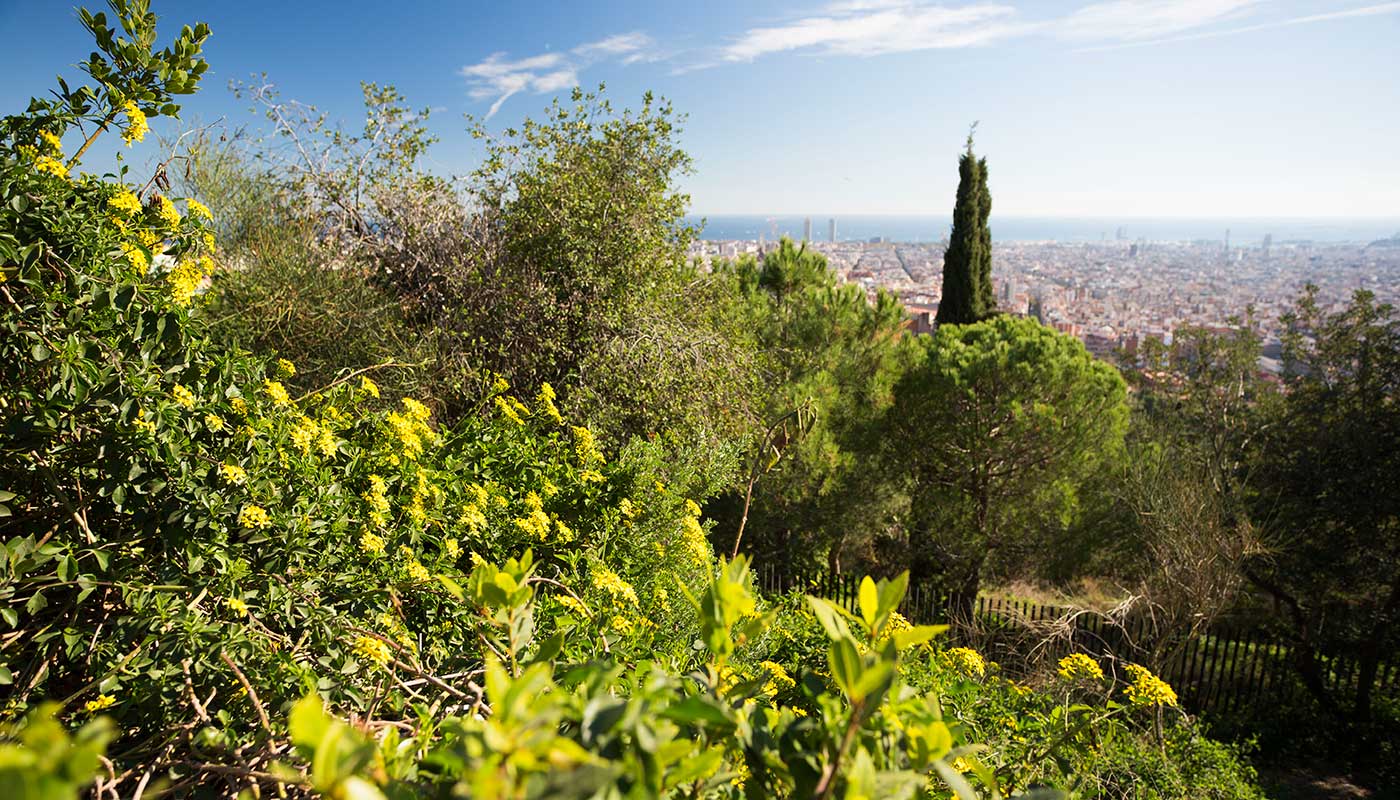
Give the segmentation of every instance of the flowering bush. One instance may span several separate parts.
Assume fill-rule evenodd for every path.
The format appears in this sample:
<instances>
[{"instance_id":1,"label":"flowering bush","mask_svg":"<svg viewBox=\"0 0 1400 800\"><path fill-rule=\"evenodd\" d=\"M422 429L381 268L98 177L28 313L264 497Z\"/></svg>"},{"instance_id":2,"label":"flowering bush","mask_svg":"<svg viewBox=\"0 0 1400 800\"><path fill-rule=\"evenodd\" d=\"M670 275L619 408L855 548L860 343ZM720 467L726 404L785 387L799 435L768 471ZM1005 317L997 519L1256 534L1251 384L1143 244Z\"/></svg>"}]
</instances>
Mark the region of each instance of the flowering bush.
<instances>
[{"instance_id":1,"label":"flowering bush","mask_svg":"<svg viewBox=\"0 0 1400 800\"><path fill-rule=\"evenodd\" d=\"M367 368L305 393L287 389L297 365L213 345L199 312L216 245L207 225L216 211L117 179L72 174L80 156L104 128L138 140L151 117L176 113L168 96L196 88L205 28L185 29L170 50L154 54L154 20L141 0L113 0L126 40L83 12L101 50L85 67L99 87L68 91L4 121L0 152L0 534L0 701L0 778L27 796L67 797L97 777L95 795L139 794L160 784L174 793L316 795L363 798L462 795L482 798L631 796L978 797L1104 774L1086 754L1101 741L1140 741L1127 706L1070 706L1002 681L974 650L930 651L937 629L912 625L897 613L908 579L862 582L855 612L815 599L769 607L753 594L746 560L714 564L698 504L661 481L667 451L642 442L614 455L560 413L548 384L524 401L497 379L481 412L444 428L425 401L384 397ZM1134 703L1162 709L1170 689L1144 672L1125 692ZM61 140L82 119L93 131L73 159L62 161Z\"/></svg>"}]
</instances>

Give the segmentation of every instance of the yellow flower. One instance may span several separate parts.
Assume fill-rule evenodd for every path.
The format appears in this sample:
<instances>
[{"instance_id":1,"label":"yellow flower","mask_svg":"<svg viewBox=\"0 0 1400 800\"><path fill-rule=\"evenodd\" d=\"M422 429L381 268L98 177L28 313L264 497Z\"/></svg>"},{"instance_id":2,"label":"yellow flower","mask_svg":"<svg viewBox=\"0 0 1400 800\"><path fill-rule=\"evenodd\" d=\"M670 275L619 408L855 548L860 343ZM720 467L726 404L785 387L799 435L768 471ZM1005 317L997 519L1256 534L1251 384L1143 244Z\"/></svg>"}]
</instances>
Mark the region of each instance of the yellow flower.
<instances>
[{"instance_id":1,"label":"yellow flower","mask_svg":"<svg viewBox=\"0 0 1400 800\"><path fill-rule=\"evenodd\" d=\"M774 696L796 685L794 681L782 665L772 661L762 661L759 666L768 673L768 679L763 688L764 693L770 696Z\"/></svg>"},{"instance_id":2,"label":"yellow flower","mask_svg":"<svg viewBox=\"0 0 1400 800\"><path fill-rule=\"evenodd\" d=\"M634 504L627 498L623 498L619 503L618 509L624 518L630 519L634 518L636 511Z\"/></svg>"},{"instance_id":3,"label":"yellow flower","mask_svg":"<svg viewBox=\"0 0 1400 800\"><path fill-rule=\"evenodd\" d=\"M449 559L456 560L461 554L461 550L459 542L456 538L446 538L443 543L444 551Z\"/></svg>"},{"instance_id":4,"label":"yellow flower","mask_svg":"<svg viewBox=\"0 0 1400 800\"><path fill-rule=\"evenodd\" d=\"M181 221L181 216L178 210L170 199L162 195L156 195L154 204L157 216L171 228L178 228Z\"/></svg>"},{"instance_id":5,"label":"yellow flower","mask_svg":"<svg viewBox=\"0 0 1400 800\"><path fill-rule=\"evenodd\" d=\"M518 425L525 425L524 421L512 405L503 397L497 396L494 401L499 412L507 419Z\"/></svg>"},{"instance_id":6,"label":"yellow flower","mask_svg":"<svg viewBox=\"0 0 1400 800\"><path fill-rule=\"evenodd\" d=\"M359 385L360 391L377 399L381 396L378 386L371 380L367 377L362 376Z\"/></svg>"},{"instance_id":7,"label":"yellow flower","mask_svg":"<svg viewBox=\"0 0 1400 800\"><path fill-rule=\"evenodd\" d=\"M93 714L106 709L114 705L116 701L113 696L105 694L100 694L96 699L85 702L84 711L89 714Z\"/></svg>"},{"instance_id":8,"label":"yellow flower","mask_svg":"<svg viewBox=\"0 0 1400 800\"><path fill-rule=\"evenodd\" d=\"M286 389L280 382L271 380L265 380L263 387L263 392L277 405L285 405L289 403L290 399Z\"/></svg>"},{"instance_id":9,"label":"yellow flower","mask_svg":"<svg viewBox=\"0 0 1400 800\"><path fill-rule=\"evenodd\" d=\"M1124 669L1132 677L1132 683L1125 687L1124 694L1133 706L1160 705L1175 706L1178 702L1177 695L1171 686L1140 665L1128 664Z\"/></svg>"},{"instance_id":10,"label":"yellow flower","mask_svg":"<svg viewBox=\"0 0 1400 800\"><path fill-rule=\"evenodd\" d=\"M125 218L129 218L137 215L141 212L142 206L138 197L128 189L122 187L117 194L107 200L107 207L114 212Z\"/></svg>"},{"instance_id":11,"label":"yellow flower","mask_svg":"<svg viewBox=\"0 0 1400 800\"><path fill-rule=\"evenodd\" d=\"M245 615L249 615L249 608L245 601L240 598L234 597L225 598L224 605L236 614Z\"/></svg>"},{"instance_id":12,"label":"yellow flower","mask_svg":"<svg viewBox=\"0 0 1400 800\"><path fill-rule=\"evenodd\" d=\"M513 522L521 531L542 541L547 538L551 525L551 521L549 517L544 511L537 509L532 511L525 517L518 518Z\"/></svg>"},{"instance_id":13,"label":"yellow flower","mask_svg":"<svg viewBox=\"0 0 1400 800\"><path fill-rule=\"evenodd\" d=\"M213 253L216 249L216 239L215 234L211 231L206 231L201 235L201 239L207 251Z\"/></svg>"},{"instance_id":14,"label":"yellow flower","mask_svg":"<svg viewBox=\"0 0 1400 800\"><path fill-rule=\"evenodd\" d=\"M40 140L44 145L46 150L55 154L62 155L62 148L61 139L55 134L47 130L41 130L39 133Z\"/></svg>"},{"instance_id":15,"label":"yellow flower","mask_svg":"<svg viewBox=\"0 0 1400 800\"><path fill-rule=\"evenodd\" d=\"M218 471L222 479L231 484L241 485L245 483L247 479L247 474L243 467L234 464L226 463L221 463L218 467Z\"/></svg>"},{"instance_id":16,"label":"yellow flower","mask_svg":"<svg viewBox=\"0 0 1400 800\"><path fill-rule=\"evenodd\" d=\"M409 418L418 422L427 422L431 415L429 409L422 403L412 398L405 397L400 400Z\"/></svg>"},{"instance_id":17,"label":"yellow flower","mask_svg":"<svg viewBox=\"0 0 1400 800\"><path fill-rule=\"evenodd\" d=\"M1075 653L1062 658L1058 663L1058 676L1066 681L1092 680L1101 680L1104 676L1101 668L1094 659L1084 653Z\"/></svg>"},{"instance_id":18,"label":"yellow flower","mask_svg":"<svg viewBox=\"0 0 1400 800\"><path fill-rule=\"evenodd\" d=\"M239 515L238 521L243 527L261 529L267 527L270 523L270 518L266 510L256 505L251 504L244 507Z\"/></svg>"},{"instance_id":19,"label":"yellow flower","mask_svg":"<svg viewBox=\"0 0 1400 800\"><path fill-rule=\"evenodd\" d=\"M309 455L313 446L321 434L321 427L314 421L306 417L302 417L290 433L290 437L295 448L304 455Z\"/></svg>"},{"instance_id":20,"label":"yellow flower","mask_svg":"<svg viewBox=\"0 0 1400 800\"><path fill-rule=\"evenodd\" d=\"M559 595L557 599L560 605L567 610L580 616L586 619L592 617L584 604L574 597L570 595Z\"/></svg>"},{"instance_id":21,"label":"yellow flower","mask_svg":"<svg viewBox=\"0 0 1400 800\"><path fill-rule=\"evenodd\" d=\"M982 656L974 650L968 648L958 647L949 649L945 653L947 660L954 669L967 677L980 677L985 674L986 664Z\"/></svg>"},{"instance_id":22,"label":"yellow flower","mask_svg":"<svg viewBox=\"0 0 1400 800\"><path fill-rule=\"evenodd\" d=\"M143 140L149 128L146 115L132 101L128 101L122 105L122 110L127 117L127 126L122 132L122 138L128 147L134 142L139 142Z\"/></svg>"},{"instance_id":23,"label":"yellow flower","mask_svg":"<svg viewBox=\"0 0 1400 800\"><path fill-rule=\"evenodd\" d=\"M221 416L211 413L205 415L204 420L207 428L212 432L219 432L224 430L226 426L225 422Z\"/></svg>"},{"instance_id":24,"label":"yellow flower","mask_svg":"<svg viewBox=\"0 0 1400 800\"><path fill-rule=\"evenodd\" d=\"M152 435L156 433L157 427L156 422L145 419L142 415L132 420L132 426L136 429Z\"/></svg>"},{"instance_id":25,"label":"yellow flower","mask_svg":"<svg viewBox=\"0 0 1400 800\"><path fill-rule=\"evenodd\" d=\"M124 256L133 269L140 270L146 270L149 266L149 262L145 253L136 244L128 242L120 242L120 247Z\"/></svg>"},{"instance_id":26,"label":"yellow flower","mask_svg":"<svg viewBox=\"0 0 1400 800\"><path fill-rule=\"evenodd\" d=\"M296 369L294 364L290 361L284 358L279 358L276 362L276 371L278 377L290 377L296 374Z\"/></svg>"},{"instance_id":27,"label":"yellow flower","mask_svg":"<svg viewBox=\"0 0 1400 800\"><path fill-rule=\"evenodd\" d=\"M606 478L598 471L590 469L585 469L580 472L579 475L580 480L586 482L595 482L600 483L605 482Z\"/></svg>"},{"instance_id":28,"label":"yellow flower","mask_svg":"<svg viewBox=\"0 0 1400 800\"><path fill-rule=\"evenodd\" d=\"M608 594L616 603L620 602L629 605L636 605L637 597L632 586L618 576L615 572L603 565L598 565L592 571L592 582L594 586Z\"/></svg>"},{"instance_id":29,"label":"yellow flower","mask_svg":"<svg viewBox=\"0 0 1400 800\"><path fill-rule=\"evenodd\" d=\"M698 504L694 501L690 499L685 499L685 505L688 513L696 517L701 516L702 511Z\"/></svg>"},{"instance_id":30,"label":"yellow flower","mask_svg":"<svg viewBox=\"0 0 1400 800\"><path fill-rule=\"evenodd\" d=\"M168 280L171 286L172 297L176 303L182 306L188 305L198 291L206 276L195 261L183 260L168 274Z\"/></svg>"},{"instance_id":31,"label":"yellow flower","mask_svg":"<svg viewBox=\"0 0 1400 800\"><path fill-rule=\"evenodd\" d=\"M196 397L191 390L184 386L177 384L172 390L172 395L177 404L188 409L193 409L197 401Z\"/></svg>"},{"instance_id":32,"label":"yellow flower","mask_svg":"<svg viewBox=\"0 0 1400 800\"><path fill-rule=\"evenodd\" d=\"M212 220L212 215L208 207L196 199L188 198L186 201L187 211L190 216L207 220Z\"/></svg>"},{"instance_id":33,"label":"yellow flower","mask_svg":"<svg viewBox=\"0 0 1400 800\"><path fill-rule=\"evenodd\" d=\"M66 178L68 174L67 167L60 161L49 156L40 156L36 159L34 167L37 172L46 173L62 178Z\"/></svg>"},{"instance_id":34,"label":"yellow flower","mask_svg":"<svg viewBox=\"0 0 1400 800\"><path fill-rule=\"evenodd\" d=\"M426 582L431 580L431 575L427 569L420 563L416 560L412 560L407 566L408 573L411 579L416 582Z\"/></svg>"},{"instance_id":35,"label":"yellow flower","mask_svg":"<svg viewBox=\"0 0 1400 800\"><path fill-rule=\"evenodd\" d=\"M385 542L383 538L371 531L366 531L361 534L359 542L359 546L362 551L373 556L377 556L382 555L385 551Z\"/></svg>"},{"instance_id":36,"label":"yellow flower","mask_svg":"<svg viewBox=\"0 0 1400 800\"><path fill-rule=\"evenodd\" d=\"M571 431L574 441L575 454L581 464L589 467L595 463L602 464L605 460L597 448L596 440L590 429L580 426L572 426Z\"/></svg>"},{"instance_id":37,"label":"yellow flower","mask_svg":"<svg viewBox=\"0 0 1400 800\"><path fill-rule=\"evenodd\" d=\"M392 651L388 644L377 638L366 636L360 636L352 645L353 652L362 659L381 666L387 665L392 656Z\"/></svg>"},{"instance_id":38,"label":"yellow flower","mask_svg":"<svg viewBox=\"0 0 1400 800\"><path fill-rule=\"evenodd\" d=\"M234 412L240 415L246 415L248 412L248 407L246 401L240 396L236 396L230 399L230 405Z\"/></svg>"},{"instance_id":39,"label":"yellow flower","mask_svg":"<svg viewBox=\"0 0 1400 800\"><path fill-rule=\"evenodd\" d=\"M573 541L575 537L573 530L564 523L563 520L555 518L555 524L557 531L557 540L562 543L569 543Z\"/></svg>"},{"instance_id":40,"label":"yellow flower","mask_svg":"<svg viewBox=\"0 0 1400 800\"><path fill-rule=\"evenodd\" d=\"M326 428L322 427L317 441L316 448L323 457L329 458L335 455L338 451L338 442L332 431Z\"/></svg>"}]
</instances>

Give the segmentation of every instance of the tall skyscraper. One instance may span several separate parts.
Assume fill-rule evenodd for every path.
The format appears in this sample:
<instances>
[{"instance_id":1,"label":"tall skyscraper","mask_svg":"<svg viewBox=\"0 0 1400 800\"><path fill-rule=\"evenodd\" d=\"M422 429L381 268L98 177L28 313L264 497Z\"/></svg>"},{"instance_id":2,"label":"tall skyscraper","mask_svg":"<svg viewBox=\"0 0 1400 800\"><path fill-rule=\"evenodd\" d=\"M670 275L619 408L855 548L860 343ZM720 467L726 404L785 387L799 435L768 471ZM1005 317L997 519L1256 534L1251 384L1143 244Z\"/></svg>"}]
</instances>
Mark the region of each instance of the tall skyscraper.
<instances>
[{"instance_id":1,"label":"tall skyscraper","mask_svg":"<svg viewBox=\"0 0 1400 800\"><path fill-rule=\"evenodd\" d=\"M1262 254L1265 259L1267 259L1269 255L1273 238L1271 233L1265 235L1262 244Z\"/></svg>"},{"instance_id":2,"label":"tall skyscraper","mask_svg":"<svg viewBox=\"0 0 1400 800\"><path fill-rule=\"evenodd\" d=\"M805 217L804 224L803 243L812 241L812 219L809 217Z\"/></svg>"},{"instance_id":3,"label":"tall skyscraper","mask_svg":"<svg viewBox=\"0 0 1400 800\"><path fill-rule=\"evenodd\" d=\"M828 238L830 243L836 243L836 220L834 217L829 219L828 229L829 227Z\"/></svg>"}]
</instances>

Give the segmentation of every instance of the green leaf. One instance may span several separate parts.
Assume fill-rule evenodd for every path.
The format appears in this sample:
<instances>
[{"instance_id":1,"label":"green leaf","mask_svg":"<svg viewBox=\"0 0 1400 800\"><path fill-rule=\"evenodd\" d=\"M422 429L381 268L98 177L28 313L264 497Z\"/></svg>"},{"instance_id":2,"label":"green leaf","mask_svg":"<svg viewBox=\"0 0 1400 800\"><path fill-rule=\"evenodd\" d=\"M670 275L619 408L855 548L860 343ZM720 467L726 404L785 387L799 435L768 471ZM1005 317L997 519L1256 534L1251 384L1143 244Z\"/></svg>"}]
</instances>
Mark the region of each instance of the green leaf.
<instances>
[{"instance_id":1,"label":"green leaf","mask_svg":"<svg viewBox=\"0 0 1400 800\"><path fill-rule=\"evenodd\" d=\"M930 626L917 626L908 630L895 632L892 636L897 648L902 650L914 645L923 643L947 631L949 627L948 625L934 625Z\"/></svg>"},{"instance_id":2,"label":"green leaf","mask_svg":"<svg viewBox=\"0 0 1400 800\"><path fill-rule=\"evenodd\" d=\"M850 631L845 621L844 617L848 612L825 599L811 596L807 596L807 600L819 622L832 640L846 639L850 638Z\"/></svg>"},{"instance_id":3,"label":"green leaf","mask_svg":"<svg viewBox=\"0 0 1400 800\"><path fill-rule=\"evenodd\" d=\"M863 671L861 659L851 639L847 637L833 640L829 646L828 652L829 664L833 678L852 701L859 701L863 696L856 689Z\"/></svg>"},{"instance_id":4,"label":"green leaf","mask_svg":"<svg viewBox=\"0 0 1400 800\"><path fill-rule=\"evenodd\" d=\"M867 575L862 580L859 587L859 605L862 618L866 624L868 630L874 631L881 612L877 588L873 579Z\"/></svg>"}]
</instances>

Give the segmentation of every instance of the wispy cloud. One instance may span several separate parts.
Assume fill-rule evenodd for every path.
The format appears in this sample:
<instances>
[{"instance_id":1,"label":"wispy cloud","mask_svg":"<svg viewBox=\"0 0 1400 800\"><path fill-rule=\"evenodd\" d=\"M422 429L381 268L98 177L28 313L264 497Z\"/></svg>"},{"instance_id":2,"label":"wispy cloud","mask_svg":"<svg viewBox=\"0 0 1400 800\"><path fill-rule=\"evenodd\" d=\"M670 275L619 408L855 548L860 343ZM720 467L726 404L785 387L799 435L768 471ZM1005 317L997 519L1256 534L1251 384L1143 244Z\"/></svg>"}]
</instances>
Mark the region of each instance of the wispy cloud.
<instances>
[{"instance_id":1,"label":"wispy cloud","mask_svg":"<svg viewBox=\"0 0 1400 800\"><path fill-rule=\"evenodd\" d=\"M654 57L654 44L649 36L641 32L629 32L578 45L566 53L553 52L512 60L503 52L494 53L479 63L462 67L458 73L467 80L469 97L478 100L494 99L485 118L493 117L509 98L521 92L544 93L556 92L578 85L580 71L600 61L614 60L625 65Z\"/></svg>"},{"instance_id":2,"label":"wispy cloud","mask_svg":"<svg viewBox=\"0 0 1400 800\"><path fill-rule=\"evenodd\" d=\"M951 7L914 0L851 0L829 5L822 14L800 18L787 23L751 28L721 48L719 61L734 62L751 61L768 54L799 50L846 56L870 56L911 51L975 46L1025 32L1029 24L1016 21L1016 10L1007 4L983 3Z\"/></svg>"},{"instance_id":3,"label":"wispy cloud","mask_svg":"<svg viewBox=\"0 0 1400 800\"><path fill-rule=\"evenodd\" d=\"M1129 40L1159 38L1243 17L1260 6L1260 0L1112 0L1084 6L1059 22L1055 27L1057 33L1068 38L1082 41Z\"/></svg>"},{"instance_id":4,"label":"wispy cloud","mask_svg":"<svg viewBox=\"0 0 1400 800\"><path fill-rule=\"evenodd\" d=\"M1389 2L1379 4L1336 11L1301 16L1244 26L1240 26L1158 38L1092 47L1081 48L1085 52L1112 50L1228 36L1343 19L1400 13L1400 2Z\"/></svg>"}]
</instances>

